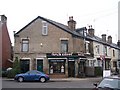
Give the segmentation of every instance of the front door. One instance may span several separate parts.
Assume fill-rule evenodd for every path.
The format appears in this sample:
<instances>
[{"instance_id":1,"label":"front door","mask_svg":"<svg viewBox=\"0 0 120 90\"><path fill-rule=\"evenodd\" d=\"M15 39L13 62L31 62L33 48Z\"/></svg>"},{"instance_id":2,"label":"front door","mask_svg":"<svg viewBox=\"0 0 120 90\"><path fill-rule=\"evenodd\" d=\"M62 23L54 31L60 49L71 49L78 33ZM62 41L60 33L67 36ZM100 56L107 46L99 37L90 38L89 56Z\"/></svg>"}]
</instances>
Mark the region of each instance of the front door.
<instances>
[{"instance_id":1,"label":"front door","mask_svg":"<svg viewBox=\"0 0 120 90\"><path fill-rule=\"evenodd\" d=\"M75 77L75 61L74 61L70 60L72 61L68 61L68 77Z\"/></svg>"},{"instance_id":2,"label":"front door","mask_svg":"<svg viewBox=\"0 0 120 90\"><path fill-rule=\"evenodd\" d=\"M41 59L37 59L37 70L43 72L43 60Z\"/></svg>"}]
</instances>

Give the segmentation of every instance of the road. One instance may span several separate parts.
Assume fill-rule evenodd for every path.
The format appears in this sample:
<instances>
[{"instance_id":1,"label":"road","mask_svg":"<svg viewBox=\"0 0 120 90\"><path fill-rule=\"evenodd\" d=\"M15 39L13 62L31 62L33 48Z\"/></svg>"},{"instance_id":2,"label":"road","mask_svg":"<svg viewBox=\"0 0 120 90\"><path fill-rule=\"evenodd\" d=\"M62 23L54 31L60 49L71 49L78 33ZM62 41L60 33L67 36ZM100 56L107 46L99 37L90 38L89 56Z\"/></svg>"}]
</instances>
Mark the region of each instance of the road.
<instances>
[{"instance_id":1,"label":"road","mask_svg":"<svg viewBox=\"0 0 120 90\"><path fill-rule=\"evenodd\" d=\"M2 79L2 88L93 88L93 86L94 88L93 83L97 83L103 78L81 78L83 79L77 78L70 78L66 79L52 79L49 81L45 83L37 82L22 82L22 83L15 81L12 79Z\"/></svg>"}]
</instances>

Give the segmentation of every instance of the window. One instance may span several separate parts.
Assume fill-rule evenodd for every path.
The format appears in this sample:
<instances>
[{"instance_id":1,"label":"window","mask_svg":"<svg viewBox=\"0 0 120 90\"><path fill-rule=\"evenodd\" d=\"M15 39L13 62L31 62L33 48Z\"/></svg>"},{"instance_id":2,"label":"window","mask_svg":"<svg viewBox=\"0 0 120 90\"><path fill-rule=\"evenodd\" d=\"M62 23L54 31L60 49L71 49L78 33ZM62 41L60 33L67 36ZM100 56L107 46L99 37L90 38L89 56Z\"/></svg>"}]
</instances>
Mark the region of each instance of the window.
<instances>
[{"instance_id":1,"label":"window","mask_svg":"<svg viewBox=\"0 0 120 90\"><path fill-rule=\"evenodd\" d=\"M104 46L104 50L103 51L104 55L108 56L107 55L107 46Z\"/></svg>"},{"instance_id":2,"label":"window","mask_svg":"<svg viewBox=\"0 0 120 90\"><path fill-rule=\"evenodd\" d=\"M113 57L115 57L115 50L113 50Z\"/></svg>"},{"instance_id":3,"label":"window","mask_svg":"<svg viewBox=\"0 0 120 90\"><path fill-rule=\"evenodd\" d=\"M42 23L42 35L48 35L48 28L47 23L48 22L44 21Z\"/></svg>"},{"instance_id":4,"label":"window","mask_svg":"<svg viewBox=\"0 0 120 90\"><path fill-rule=\"evenodd\" d=\"M110 70L110 60L106 60L105 63L105 70Z\"/></svg>"},{"instance_id":5,"label":"window","mask_svg":"<svg viewBox=\"0 0 120 90\"><path fill-rule=\"evenodd\" d=\"M49 65L50 74L59 73L65 73L65 60L50 60L50 65L49 63L50 67Z\"/></svg>"},{"instance_id":6,"label":"window","mask_svg":"<svg viewBox=\"0 0 120 90\"><path fill-rule=\"evenodd\" d=\"M85 44L86 53L90 53L90 47L89 49L90 45L90 42L88 41L86 41Z\"/></svg>"},{"instance_id":7,"label":"window","mask_svg":"<svg viewBox=\"0 0 120 90\"><path fill-rule=\"evenodd\" d=\"M22 39L22 52L28 52L29 50L29 40L27 39Z\"/></svg>"},{"instance_id":8,"label":"window","mask_svg":"<svg viewBox=\"0 0 120 90\"><path fill-rule=\"evenodd\" d=\"M117 62L115 61L113 61L113 67L117 67Z\"/></svg>"},{"instance_id":9,"label":"window","mask_svg":"<svg viewBox=\"0 0 120 90\"><path fill-rule=\"evenodd\" d=\"M89 66L92 67L94 66L94 61L93 60L89 60Z\"/></svg>"},{"instance_id":10,"label":"window","mask_svg":"<svg viewBox=\"0 0 120 90\"><path fill-rule=\"evenodd\" d=\"M62 53L67 52L68 52L68 40L61 40L61 52L64 52Z\"/></svg>"},{"instance_id":11,"label":"window","mask_svg":"<svg viewBox=\"0 0 120 90\"><path fill-rule=\"evenodd\" d=\"M118 65L120 69L120 61L118 61Z\"/></svg>"},{"instance_id":12,"label":"window","mask_svg":"<svg viewBox=\"0 0 120 90\"><path fill-rule=\"evenodd\" d=\"M99 55L100 51L100 48L99 50L100 46L98 44L96 48L97 48L97 52Z\"/></svg>"},{"instance_id":13,"label":"window","mask_svg":"<svg viewBox=\"0 0 120 90\"><path fill-rule=\"evenodd\" d=\"M98 65L100 68L101 64L101 60L97 60L98 61Z\"/></svg>"}]
</instances>

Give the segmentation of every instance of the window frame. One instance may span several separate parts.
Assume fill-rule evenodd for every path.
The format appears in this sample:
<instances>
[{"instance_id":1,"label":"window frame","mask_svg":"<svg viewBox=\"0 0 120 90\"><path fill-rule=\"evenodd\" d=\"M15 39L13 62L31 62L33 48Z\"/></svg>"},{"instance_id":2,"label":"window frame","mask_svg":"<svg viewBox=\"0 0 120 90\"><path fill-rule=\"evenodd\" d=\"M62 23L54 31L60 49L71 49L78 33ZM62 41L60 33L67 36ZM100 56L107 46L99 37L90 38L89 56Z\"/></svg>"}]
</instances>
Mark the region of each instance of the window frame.
<instances>
[{"instance_id":1,"label":"window frame","mask_svg":"<svg viewBox=\"0 0 120 90\"><path fill-rule=\"evenodd\" d=\"M21 48L21 52L28 52L29 51L29 39L22 39ZM24 45L27 45L27 49L25 51L24 49ZM28 42L24 42L24 41L28 41Z\"/></svg>"},{"instance_id":2,"label":"window frame","mask_svg":"<svg viewBox=\"0 0 120 90\"><path fill-rule=\"evenodd\" d=\"M91 54L90 53L90 42L89 41L85 41L85 53Z\"/></svg>"},{"instance_id":3,"label":"window frame","mask_svg":"<svg viewBox=\"0 0 120 90\"><path fill-rule=\"evenodd\" d=\"M48 35L48 23L46 21L42 21L42 35L44 36Z\"/></svg>"},{"instance_id":4,"label":"window frame","mask_svg":"<svg viewBox=\"0 0 120 90\"><path fill-rule=\"evenodd\" d=\"M115 57L115 50L113 50L113 57Z\"/></svg>"},{"instance_id":5,"label":"window frame","mask_svg":"<svg viewBox=\"0 0 120 90\"><path fill-rule=\"evenodd\" d=\"M60 49L62 53L68 52L68 40L61 40L61 49ZM65 49L66 47L66 50L63 50L63 44Z\"/></svg>"}]
</instances>

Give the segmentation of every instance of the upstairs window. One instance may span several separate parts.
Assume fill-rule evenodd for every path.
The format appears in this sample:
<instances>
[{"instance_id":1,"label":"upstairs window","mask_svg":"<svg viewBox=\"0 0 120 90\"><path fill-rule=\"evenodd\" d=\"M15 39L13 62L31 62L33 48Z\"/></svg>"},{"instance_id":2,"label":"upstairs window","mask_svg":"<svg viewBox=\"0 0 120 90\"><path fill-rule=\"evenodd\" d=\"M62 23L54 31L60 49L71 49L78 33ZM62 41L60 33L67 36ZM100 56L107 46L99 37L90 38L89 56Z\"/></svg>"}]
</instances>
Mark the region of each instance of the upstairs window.
<instances>
[{"instance_id":1,"label":"upstairs window","mask_svg":"<svg viewBox=\"0 0 120 90\"><path fill-rule=\"evenodd\" d=\"M62 53L67 52L68 52L68 40L61 40L61 52L64 52Z\"/></svg>"},{"instance_id":2,"label":"upstairs window","mask_svg":"<svg viewBox=\"0 0 120 90\"><path fill-rule=\"evenodd\" d=\"M100 53L100 46L98 45L96 46L97 52L99 55Z\"/></svg>"},{"instance_id":3,"label":"upstairs window","mask_svg":"<svg viewBox=\"0 0 120 90\"><path fill-rule=\"evenodd\" d=\"M90 42L88 41L86 41L85 44L86 53L90 53L90 47L89 49L90 45Z\"/></svg>"},{"instance_id":4,"label":"upstairs window","mask_svg":"<svg viewBox=\"0 0 120 90\"><path fill-rule=\"evenodd\" d=\"M104 46L103 52L105 56L106 55L107 57L107 46Z\"/></svg>"},{"instance_id":5,"label":"upstairs window","mask_svg":"<svg viewBox=\"0 0 120 90\"><path fill-rule=\"evenodd\" d=\"M115 50L113 50L113 57L115 57Z\"/></svg>"},{"instance_id":6,"label":"upstairs window","mask_svg":"<svg viewBox=\"0 0 120 90\"><path fill-rule=\"evenodd\" d=\"M46 21L42 21L42 35L48 35L48 26Z\"/></svg>"},{"instance_id":7,"label":"upstairs window","mask_svg":"<svg viewBox=\"0 0 120 90\"><path fill-rule=\"evenodd\" d=\"M29 39L22 39L22 47L21 51L24 52L28 52L29 50Z\"/></svg>"}]
</instances>

